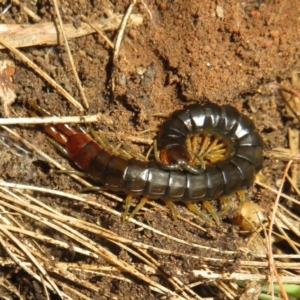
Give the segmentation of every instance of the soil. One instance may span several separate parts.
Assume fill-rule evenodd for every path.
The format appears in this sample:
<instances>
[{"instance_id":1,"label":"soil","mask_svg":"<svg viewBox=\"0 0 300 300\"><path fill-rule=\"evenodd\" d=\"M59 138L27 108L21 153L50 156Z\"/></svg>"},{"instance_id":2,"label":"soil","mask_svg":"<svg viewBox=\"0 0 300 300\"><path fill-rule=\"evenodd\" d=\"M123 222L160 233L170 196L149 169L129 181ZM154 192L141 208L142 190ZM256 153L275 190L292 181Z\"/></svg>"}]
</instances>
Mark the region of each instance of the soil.
<instances>
[{"instance_id":1,"label":"soil","mask_svg":"<svg viewBox=\"0 0 300 300\"><path fill-rule=\"evenodd\" d=\"M293 1L265 1L155 0L138 1L133 10L133 14L140 13L143 17L143 25L136 27L126 28L117 59L113 60L113 50L97 33L70 40L69 44L76 68L90 107L81 112L69 103L35 72L7 50L0 51L0 59L10 59L16 64L13 81L16 98L11 107L11 116L27 116L28 100L32 99L55 114L67 116L102 113L114 120L114 125L95 124L90 126L107 132L120 133L123 138L112 142L116 144L121 140L125 149L145 153L149 146L129 141L126 137L159 125L163 119L152 115L159 113L167 114L193 103L211 103L233 105L242 113L252 118L266 142L266 149L287 146L287 119L283 114L284 104L273 84L289 81L293 74L299 72L300 6ZM206 232L201 231L182 220L173 221L168 210L146 205L149 210L140 212L135 218L163 232L187 241L222 250L236 251L244 247L245 242L238 229L227 220L236 212L236 204L222 219L222 226L206 222L189 212L184 205L178 205L179 214L205 228ZM121 236L156 247L188 254L200 251L147 231L130 222L121 223L121 218L98 209L63 200L44 197L44 201L61 212L99 224ZM1 161L2 179L23 184L29 184L79 193L82 186L67 175L57 174L54 166L33 154L19 157L4 149ZM27 47L20 51L36 63L80 102L81 97L63 44L52 46ZM155 299L161 296L143 282L130 275L122 274L132 282L127 282L100 276L91 276L91 281L101 288L96 294L79 286L74 287L92 299L105 299L113 296L117 299ZM200 281L192 288L196 294L203 297L216 297L227 299L219 290L193 276L191 270L201 267L205 263L195 259L150 252L166 274L172 274L188 285ZM64 23L77 22L81 14L91 21L107 17L107 7L100 1L61 1L60 10ZM12 274L5 274L17 286L24 299L46 299L43 286L18 269ZM22 136L65 165L69 163L47 141L42 129L36 125L15 128ZM257 203L269 214L275 197L255 184L247 192L247 200ZM41 22L56 21L55 12L51 1L25 1L24 4L42 18ZM263 173L273 187L281 177L285 164L281 161L266 157ZM11 24L35 23L22 8L12 5L6 13L1 15L2 23ZM126 262L138 265L142 262L128 252L108 242L96 240ZM52 249L50 254L58 261L85 263L85 257L71 256L69 250ZM125 206L104 195L91 193L88 197L119 211ZM114 14L124 14L129 5L129 1L111 0ZM224 257L224 262L217 267L233 272L239 264L225 264L228 257ZM173 290L172 286L157 274L148 277ZM106 36L114 42L118 31L107 31ZM141 136L146 139L154 139L155 133L149 132ZM208 250L203 252L203 256L217 255ZM79 299L77 295L69 292L71 299ZM220 204L217 200L211 202L219 209ZM2 116L8 117L2 106ZM236 202L234 194L231 202Z\"/></svg>"}]
</instances>

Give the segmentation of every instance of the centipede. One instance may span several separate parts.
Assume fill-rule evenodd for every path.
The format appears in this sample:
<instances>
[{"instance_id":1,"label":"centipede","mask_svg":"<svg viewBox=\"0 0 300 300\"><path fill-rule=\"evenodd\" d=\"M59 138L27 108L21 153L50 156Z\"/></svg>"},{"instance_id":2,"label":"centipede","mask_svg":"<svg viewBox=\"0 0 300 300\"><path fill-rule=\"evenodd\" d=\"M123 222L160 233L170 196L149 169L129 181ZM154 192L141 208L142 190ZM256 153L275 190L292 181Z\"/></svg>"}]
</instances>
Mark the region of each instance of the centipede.
<instances>
[{"instance_id":1,"label":"centipede","mask_svg":"<svg viewBox=\"0 0 300 300\"><path fill-rule=\"evenodd\" d=\"M87 134L76 130L68 124L44 125L45 131L59 144L65 148L68 158L94 182L101 189L117 192L122 192L126 194L125 209L123 213L123 219L132 217L150 200L162 200L171 210L173 216L177 217L177 210L175 203L180 202L185 203L190 210L203 217L202 213L196 204L201 202L212 215L218 224L220 220L211 210L209 200L225 197L240 190L250 187L253 183L256 175L263 167L263 141L253 121L233 107L228 105L220 106L216 104L207 103L203 105L197 104L191 105L183 109L173 112L169 118L162 123L160 131L157 136L157 149L160 157L159 161L153 159L146 161L135 158L125 158L120 155L114 154L104 148ZM192 165L191 155L185 143L187 136L201 133L220 136L227 147L226 155L219 161L206 164L205 168ZM32 101L28 101L33 110L29 111L32 116L41 115L51 116L52 114ZM129 212L132 198L142 196L140 201L131 214Z\"/></svg>"}]
</instances>

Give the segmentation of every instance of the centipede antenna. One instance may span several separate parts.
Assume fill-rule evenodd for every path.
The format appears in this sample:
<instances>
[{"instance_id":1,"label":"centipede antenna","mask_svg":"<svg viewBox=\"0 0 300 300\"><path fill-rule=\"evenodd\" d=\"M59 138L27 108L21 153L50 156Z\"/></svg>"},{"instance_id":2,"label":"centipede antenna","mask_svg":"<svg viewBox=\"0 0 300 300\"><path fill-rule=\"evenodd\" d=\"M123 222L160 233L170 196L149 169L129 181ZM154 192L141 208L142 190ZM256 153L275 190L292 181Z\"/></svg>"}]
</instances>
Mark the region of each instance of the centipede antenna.
<instances>
[{"instance_id":1,"label":"centipede antenna","mask_svg":"<svg viewBox=\"0 0 300 300\"><path fill-rule=\"evenodd\" d=\"M167 165L162 163L158 161L157 164L160 168L165 170L172 171L181 171L182 169L182 168L179 164L175 164Z\"/></svg>"},{"instance_id":2,"label":"centipede antenna","mask_svg":"<svg viewBox=\"0 0 300 300\"><path fill-rule=\"evenodd\" d=\"M204 173L204 169L203 169L189 165L190 164L183 164L185 165L180 165L180 167L186 171L187 171L192 174L197 175L202 174Z\"/></svg>"}]
</instances>

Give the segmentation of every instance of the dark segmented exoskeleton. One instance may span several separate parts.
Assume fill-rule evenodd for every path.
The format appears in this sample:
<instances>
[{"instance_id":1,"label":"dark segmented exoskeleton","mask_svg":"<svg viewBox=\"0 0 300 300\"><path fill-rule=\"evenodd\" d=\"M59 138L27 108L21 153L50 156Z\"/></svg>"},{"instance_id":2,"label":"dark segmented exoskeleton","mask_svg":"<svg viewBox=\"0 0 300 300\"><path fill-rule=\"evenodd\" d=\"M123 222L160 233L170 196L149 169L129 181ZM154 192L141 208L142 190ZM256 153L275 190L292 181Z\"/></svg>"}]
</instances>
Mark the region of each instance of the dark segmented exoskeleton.
<instances>
[{"instance_id":1,"label":"dark segmented exoskeleton","mask_svg":"<svg viewBox=\"0 0 300 300\"><path fill-rule=\"evenodd\" d=\"M235 192L249 186L253 183L255 175L262 169L263 161L263 141L251 120L231 106L220 106L213 104L199 105L195 104L184 109L176 111L163 123L157 139L158 147L160 152L161 162L152 161L143 161L135 158L129 159L110 153L86 134L79 132L67 125L44 125L46 131L59 143L65 147L69 158L95 182L101 185L103 189L114 191L121 191L127 194L125 212L122 216L127 217L132 196L144 196L141 201L130 215L131 218L149 199L162 199L171 209L176 216L176 209L174 203L180 201L186 203L190 210L202 215L194 203L218 198ZM185 140L189 134L196 134L202 131L211 134L215 134L221 137L226 143L228 150L223 160L207 165L204 170L190 165L190 156L185 144ZM51 114L31 101L30 105L41 114L48 115ZM218 223L218 217L214 216Z\"/></svg>"}]
</instances>

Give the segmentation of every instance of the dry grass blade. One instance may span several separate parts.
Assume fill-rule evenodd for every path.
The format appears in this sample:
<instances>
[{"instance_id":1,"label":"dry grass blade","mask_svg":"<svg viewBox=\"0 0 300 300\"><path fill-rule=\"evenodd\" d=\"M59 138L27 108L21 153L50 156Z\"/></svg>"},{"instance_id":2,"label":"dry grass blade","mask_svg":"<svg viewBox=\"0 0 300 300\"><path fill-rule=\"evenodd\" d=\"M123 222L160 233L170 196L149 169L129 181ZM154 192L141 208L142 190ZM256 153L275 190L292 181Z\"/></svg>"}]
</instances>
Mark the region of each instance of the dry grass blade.
<instances>
[{"instance_id":1,"label":"dry grass blade","mask_svg":"<svg viewBox=\"0 0 300 300\"><path fill-rule=\"evenodd\" d=\"M118 57L120 48L124 33L126 27L133 8L136 3L136 0L132 0L130 5L128 7L126 13L123 18L118 34L117 39L115 43L114 50L114 61L116 61L117 57Z\"/></svg>"},{"instance_id":2,"label":"dry grass blade","mask_svg":"<svg viewBox=\"0 0 300 300\"><path fill-rule=\"evenodd\" d=\"M81 19L85 21L88 24L105 40L112 49L114 48L114 45L112 41L111 43L111 40L105 35L104 34L100 28L95 26L95 25L88 20L85 16L81 16Z\"/></svg>"},{"instance_id":3,"label":"dry grass blade","mask_svg":"<svg viewBox=\"0 0 300 300\"><path fill-rule=\"evenodd\" d=\"M58 45L58 36L57 29L54 23L40 23L38 24L0 24L0 37L13 47L16 48L28 47L38 45ZM73 24L64 24L64 31L68 40L94 33L98 30L105 31L109 31L117 29L120 25L123 15L114 15L110 18L101 20L96 22L92 22L92 27L88 23L82 22L80 27L76 28ZM143 22L143 17L139 14L132 14L129 19L128 26L140 26ZM5 49L4 45L0 45L0 49Z\"/></svg>"},{"instance_id":4,"label":"dry grass blade","mask_svg":"<svg viewBox=\"0 0 300 300\"><path fill-rule=\"evenodd\" d=\"M280 287L282 296L286 299L288 299L286 292L282 284L281 279L274 263L274 260L272 248L272 234L273 224L275 223L277 208L279 203L279 199L282 191L285 179L286 176L293 162L293 160L289 161L284 171L283 178L279 189L279 193L278 193L275 201L271 218L269 228L270 228L268 234L267 242L270 267L270 274L271 272L270 282L272 291L272 295L274 298L274 280L273 276L275 276Z\"/></svg>"},{"instance_id":5,"label":"dry grass blade","mask_svg":"<svg viewBox=\"0 0 300 300\"><path fill-rule=\"evenodd\" d=\"M37 22L40 22L41 20L41 18L37 15L25 5L18 0L12 0L11 2L16 5L21 7L27 14L29 16L34 20Z\"/></svg>"},{"instance_id":6,"label":"dry grass blade","mask_svg":"<svg viewBox=\"0 0 300 300\"><path fill-rule=\"evenodd\" d=\"M1 118L0 121L0 125L11 125L32 124L30 125L37 124L63 124L67 123L74 124L80 124L87 123L100 122L107 125L112 125L113 121L108 117L100 113L98 113L94 115L78 116L74 116L66 117L68 116L60 117L56 116L50 117L39 117L17 118Z\"/></svg>"},{"instance_id":7,"label":"dry grass blade","mask_svg":"<svg viewBox=\"0 0 300 300\"><path fill-rule=\"evenodd\" d=\"M129 6L128 7L126 12L121 23L121 24L117 37L114 47L113 62L113 70L112 74L114 73L116 68L117 68L119 54L120 48L124 33L126 27L133 8L136 2L136 0L132 0ZM115 87L115 78L113 74L112 79L112 91L114 91Z\"/></svg>"},{"instance_id":8,"label":"dry grass blade","mask_svg":"<svg viewBox=\"0 0 300 300\"><path fill-rule=\"evenodd\" d=\"M80 80L75 66L73 57L70 50L66 34L64 28L62 20L60 14L58 4L56 0L53 0L55 10L58 20L59 26L64 42L64 44L66 48L68 56L75 79L79 90L85 107L88 108L89 106L87 99L83 90L83 88Z\"/></svg>"}]
</instances>

